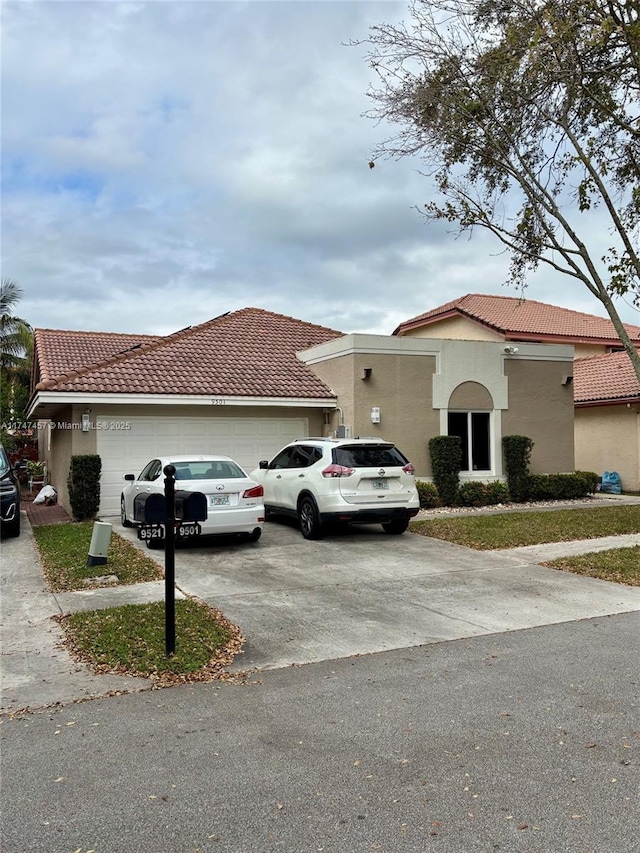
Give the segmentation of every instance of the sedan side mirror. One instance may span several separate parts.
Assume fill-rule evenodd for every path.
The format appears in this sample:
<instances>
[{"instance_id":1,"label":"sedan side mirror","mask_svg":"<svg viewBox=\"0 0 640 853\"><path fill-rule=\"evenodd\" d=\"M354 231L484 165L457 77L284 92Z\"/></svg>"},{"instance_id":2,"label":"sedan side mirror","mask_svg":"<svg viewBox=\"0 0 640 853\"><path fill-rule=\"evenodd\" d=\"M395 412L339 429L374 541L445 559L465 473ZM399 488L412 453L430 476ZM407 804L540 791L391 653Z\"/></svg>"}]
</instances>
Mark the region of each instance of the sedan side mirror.
<instances>
[{"instance_id":1,"label":"sedan side mirror","mask_svg":"<svg viewBox=\"0 0 640 853\"><path fill-rule=\"evenodd\" d=\"M269 464L268 460L261 460L259 463L259 469L261 469L265 470L269 468Z\"/></svg>"},{"instance_id":2,"label":"sedan side mirror","mask_svg":"<svg viewBox=\"0 0 640 853\"><path fill-rule=\"evenodd\" d=\"M124 480L129 481L135 481L136 478L134 474L125 474L123 477Z\"/></svg>"}]
</instances>

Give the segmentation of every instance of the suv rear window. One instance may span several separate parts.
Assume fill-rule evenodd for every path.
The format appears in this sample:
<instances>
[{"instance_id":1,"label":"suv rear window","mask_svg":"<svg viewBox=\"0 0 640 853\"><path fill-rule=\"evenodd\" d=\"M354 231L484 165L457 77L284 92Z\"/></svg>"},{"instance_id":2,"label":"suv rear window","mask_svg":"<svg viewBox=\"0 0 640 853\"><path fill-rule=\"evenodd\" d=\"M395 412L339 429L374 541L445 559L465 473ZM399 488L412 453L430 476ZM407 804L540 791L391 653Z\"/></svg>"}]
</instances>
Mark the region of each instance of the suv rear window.
<instances>
[{"instance_id":1,"label":"suv rear window","mask_svg":"<svg viewBox=\"0 0 640 853\"><path fill-rule=\"evenodd\" d=\"M409 462L400 451L392 444L386 445L374 444L376 445L344 445L332 450L333 462L341 466L353 468L388 467L402 467Z\"/></svg>"}]
</instances>

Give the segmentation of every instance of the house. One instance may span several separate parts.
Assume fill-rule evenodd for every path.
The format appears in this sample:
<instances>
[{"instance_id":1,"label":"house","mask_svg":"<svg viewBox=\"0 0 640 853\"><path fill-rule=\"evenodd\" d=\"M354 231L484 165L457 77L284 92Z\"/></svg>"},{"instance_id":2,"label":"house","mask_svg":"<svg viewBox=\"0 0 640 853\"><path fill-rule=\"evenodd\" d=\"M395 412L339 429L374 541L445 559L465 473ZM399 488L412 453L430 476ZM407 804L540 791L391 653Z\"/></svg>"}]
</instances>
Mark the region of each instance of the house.
<instances>
[{"instance_id":1,"label":"house","mask_svg":"<svg viewBox=\"0 0 640 853\"><path fill-rule=\"evenodd\" d=\"M46 429L40 430L43 457L47 460L51 483L57 488L61 505L68 507L67 476L72 455L97 453L102 457L101 513L118 513L123 473L139 472L147 461L162 452L218 452L232 456L249 469L296 436L319 433L324 423L323 410L335 408L336 398L317 376L295 357L296 352L340 335L337 331L257 309L247 308L164 337L130 336L38 329L34 333L33 391L29 417L47 420Z\"/></svg>"},{"instance_id":2,"label":"house","mask_svg":"<svg viewBox=\"0 0 640 853\"><path fill-rule=\"evenodd\" d=\"M620 474L624 489L635 491L640 490L640 387L627 352L617 352L609 354L576 359L574 363L574 381L576 468L580 470L592 470L601 473L614 470Z\"/></svg>"},{"instance_id":3,"label":"house","mask_svg":"<svg viewBox=\"0 0 640 853\"><path fill-rule=\"evenodd\" d=\"M572 345L575 351L575 363L567 382L573 381L575 412L575 467L579 470L591 470L601 474L606 470L616 470L621 476L624 489L640 490L640 387L628 357L610 320L528 299L478 294L468 294L402 323L394 331L393 335L411 338L437 338L498 341L513 344L517 349L532 342ZM640 349L640 327L624 324L632 340ZM544 401L531 394L536 406Z\"/></svg>"},{"instance_id":4,"label":"house","mask_svg":"<svg viewBox=\"0 0 640 853\"><path fill-rule=\"evenodd\" d=\"M503 477L501 439L504 434L525 433L536 441L534 471L545 472L573 470L573 394L565 379L572 371L573 347L561 344L522 343L517 349L498 341L349 334L256 308L244 308L164 337L115 335L38 329L35 333L33 387L29 417L43 419L48 426L41 431L41 450L62 504L68 506L66 482L72 454L98 453L102 460L100 513L117 514L124 473L139 472L149 459L166 452L221 452L234 457L249 471L293 438L313 435L380 436L395 442L412 461L420 478L432 476L428 445L430 437L451 432L461 435L465 452L463 479L497 480ZM544 406L531 407L532 395L546 401Z\"/></svg>"}]
</instances>

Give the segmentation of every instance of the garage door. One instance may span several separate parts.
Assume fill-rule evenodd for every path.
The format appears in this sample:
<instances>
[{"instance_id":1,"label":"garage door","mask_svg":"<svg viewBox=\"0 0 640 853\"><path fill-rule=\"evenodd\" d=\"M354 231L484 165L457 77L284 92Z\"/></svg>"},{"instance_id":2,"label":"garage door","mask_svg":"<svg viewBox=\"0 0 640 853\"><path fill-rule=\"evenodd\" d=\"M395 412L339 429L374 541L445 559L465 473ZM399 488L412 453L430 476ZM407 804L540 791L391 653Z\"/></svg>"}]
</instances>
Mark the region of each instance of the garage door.
<instances>
[{"instance_id":1,"label":"garage door","mask_svg":"<svg viewBox=\"0 0 640 853\"><path fill-rule=\"evenodd\" d=\"M308 420L304 418L185 418L136 416L127 419L128 430L100 430L97 435L97 452L102 457L101 499L100 514L105 515L118 514L124 473L138 474L150 459L166 454L199 453L217 453L230 456L249 472L255 468L260 460L270 458L284 445L293 439L308 436Z\"/></svg>"}]
</instances>

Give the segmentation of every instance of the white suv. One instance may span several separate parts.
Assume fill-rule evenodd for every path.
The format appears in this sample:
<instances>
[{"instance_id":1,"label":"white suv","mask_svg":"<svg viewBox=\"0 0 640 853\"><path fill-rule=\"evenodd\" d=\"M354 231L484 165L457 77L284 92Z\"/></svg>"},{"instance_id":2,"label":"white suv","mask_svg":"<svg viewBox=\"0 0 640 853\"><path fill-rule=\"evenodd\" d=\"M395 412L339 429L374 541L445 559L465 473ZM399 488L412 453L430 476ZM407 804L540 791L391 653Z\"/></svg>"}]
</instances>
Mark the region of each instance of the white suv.
<instances>
[{"instance_id":1,"label":"white suv","mask_svg":"<svg viewBox=\"0 0 640 853\"><path fill-rule=\"evenodd\" d=\"M419 499L415 483L413 467L406 458L392 443L376 438L337 439L327 438L306 438L296 440L285 447L270 461L261 461L251 477L264 487L265 512L290 515L298 518L302 535L308 539L320 539L326 527L332 525L380 523L388 534L401 534L408 528L409 519L419 512Z\"/></svg>"}]
</instances>

